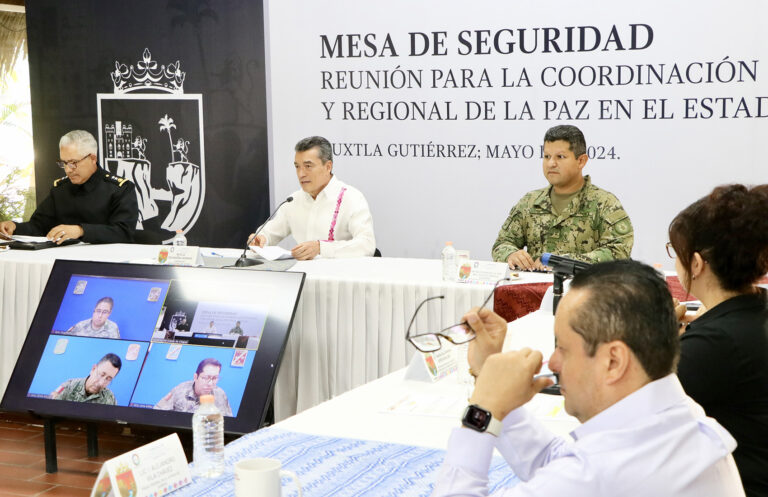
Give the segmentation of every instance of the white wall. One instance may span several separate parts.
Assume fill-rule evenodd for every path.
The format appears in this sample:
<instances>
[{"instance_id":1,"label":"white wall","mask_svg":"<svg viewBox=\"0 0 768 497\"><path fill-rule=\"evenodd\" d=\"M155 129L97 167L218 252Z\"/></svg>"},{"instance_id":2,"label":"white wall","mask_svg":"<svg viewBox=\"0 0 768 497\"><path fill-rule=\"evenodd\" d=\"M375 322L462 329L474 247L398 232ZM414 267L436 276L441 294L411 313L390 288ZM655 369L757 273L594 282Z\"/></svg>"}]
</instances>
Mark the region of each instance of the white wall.
<instances>
[{"instance_id":1,"label":"white wall","mask_svg":"<svg viewBox=\"0 0 768 497\"><path fill-rule=\"evenodd\" d=\"M652 0L641 4L609 1L426 1L392 0L388 2L277 0L267 2L267 19L274 205L298 188L293 168L293 144L307 135L320 134L337 143L380 145L383 157L337 155L334 169L340 178L362 190L369 200L374 218L378 246L386 256L437 257L445 240L453 240L458 248L470 249L473 258L490 259L490 248L509 210L526 191L545 186L540 159L490 159L485 146L530 145L538 152L546 128L558 124L575 124L583 130L589 146L614 147L615 159L590 160L585 169L595 183L619 196L635 227L634 258L673 266L664 253L667 225L676 212L717 185L728 182L766 183L763 153L768 123L765 117L747 118L744 109L734 119L739 99L744 98L749 112L755 116L761 95L761 114L768 117L768 92L764 83L768 48L762 30L768 6L759 0L726 3L709 0L676 2ZM618 64L634 68L638 65L664 66L667 83L545 87L540 78L547 67L611 67L614 77ZM457 120L343 120L340 110L344 102L407 101L450 102ZM323 89L322 71L392 70L421 71L422 83L399 89ZM561 49L565 49L566 27L592 26L600 30L602 41L598 50L567 53L543 53L543 30L539 30L537 52L520 53L519 30L524 28L528 42L535 28L559 28ZM394 158L387 155L389 144L429 144L472 144L479 153L471 158ZM503 34L502 41L517 41L512 53L460 55L459 32L466 30L488 30L492 33L511 28L514 35ZM321 36L376 34L376 57L323 57ZM432 70L473 70L475 85L485 68L491 87L444 88L445 78L433 89ZM684 99L733 98L722 119L719 109L711 119L685 119ZM444 55L410 56L410 32L427 33L445 31ZM631 42L631 24L650 25L654 41L645 49L621 50L606 40L614 24L626 49ZM683 76L690 65L692 80L725 60L720 78L728 80L730 61L737 67L733 82L676 83L670 67L677 64ZM600 100L632 100L631 118L599 119ZM586 100L584 119L545 118L545 101L566 102L575 118L579 100ZM465 116L465 101L495 101L495 118L471 120ZM665 99L669 119L649 119L644 116L643 99ZM504 120L505 99L516 113L528 101L533 120ZM501 87L504 67L516 82L525 68L531 86ZM739 60L756 72L756 79L745 73L739 82ZM387 33L398 56L382 50ZM322 102L336 102L328 120ZM645 45L646 33L640 27L639 45ZM361 38L360 51L368 50Z\"/></svg>"}]
</instances>

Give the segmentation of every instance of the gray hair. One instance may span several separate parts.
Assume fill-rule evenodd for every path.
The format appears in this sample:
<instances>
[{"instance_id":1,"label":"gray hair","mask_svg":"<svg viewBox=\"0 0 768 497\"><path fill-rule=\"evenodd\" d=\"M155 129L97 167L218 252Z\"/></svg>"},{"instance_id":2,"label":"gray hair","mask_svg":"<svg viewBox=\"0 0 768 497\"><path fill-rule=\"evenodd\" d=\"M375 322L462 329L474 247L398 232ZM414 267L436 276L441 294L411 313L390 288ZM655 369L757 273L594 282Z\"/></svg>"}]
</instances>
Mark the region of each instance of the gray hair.
<instances>
[{"instance_id":1,"label":"gray hair","mask_svg":"<svg viewBox=\"0 0 768 497\"><path fill-rule=\"evenodd\" d=\"M574 152L575 157L577 158L586 153L587 149L585 139L583 133L576 126L568 125L560 125L549 128L545 134L544 142L551 142L563 140L569 142L569 149Z\"/></svg>"},{"instance_id":2,"label":"gray hair","mask_svg":"<svg viewBox=\"0 0 768 497\"><path fill-rule=\"evenodd\" d=\"M96 140L92 134L84 130L72 130L61 137L59 144L59 148L61 148L74 145L78 152L84 154L97 154L98 145Z\"/></svg>"},{"instance_id":3,"label":"gray hair","mask_svg":"<svg viewBox=\"0 0 768 497\"><path fill-rule=\"evenodd\" d=\"M300 140L295 146L295 152L304 152L316 147L318 148L318 155L323 164L328 161L333 162L333 152L331 144L326 138L318 136L312 136Z\"/></svg>"}]
</instances>

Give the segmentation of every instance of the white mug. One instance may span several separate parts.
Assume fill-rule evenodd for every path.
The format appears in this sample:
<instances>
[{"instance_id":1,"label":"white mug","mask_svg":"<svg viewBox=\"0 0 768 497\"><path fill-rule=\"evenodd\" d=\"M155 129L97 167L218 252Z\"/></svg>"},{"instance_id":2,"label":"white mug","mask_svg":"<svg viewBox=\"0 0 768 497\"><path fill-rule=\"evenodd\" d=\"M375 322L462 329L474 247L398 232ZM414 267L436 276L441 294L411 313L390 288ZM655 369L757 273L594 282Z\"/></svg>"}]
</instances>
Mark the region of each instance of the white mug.
<instances>
[{"instance_id":1,"label":"white mug","mask_svg":"<svg viewBox=\"0 0 768 497\"><path fill-rule=\"evenodd\" d=\"M281 477L285 476L291 478L298 488L298 496L302 497L301 485L296 474L290 471L281 469L281 463L278 459L266 458L248 458L236 462L234 474L235 482L235 497L279 497L281 493Z\"/></svg>"}]
</instances>

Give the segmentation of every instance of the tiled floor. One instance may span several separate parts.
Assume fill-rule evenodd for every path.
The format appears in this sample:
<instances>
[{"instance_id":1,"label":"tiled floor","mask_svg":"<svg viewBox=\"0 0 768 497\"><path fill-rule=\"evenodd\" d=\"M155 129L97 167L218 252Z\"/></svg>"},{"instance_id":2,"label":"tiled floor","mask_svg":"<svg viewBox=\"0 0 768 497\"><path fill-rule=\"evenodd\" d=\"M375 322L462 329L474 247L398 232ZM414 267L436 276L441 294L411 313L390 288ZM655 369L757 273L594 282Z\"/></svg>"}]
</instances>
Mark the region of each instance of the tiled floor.
<instances>
[{"instance_id":1,"label":"tiled floor","mask_svg":"<svg viewBox=\"0 0 768 497\"><path fill-rule=\"evenodd\" d=\"M129 429L116 425L104 425L99 427L99 457L87 458L86 424L66 421L57 425L58 473L46 474L42 421L22 414L0 413L0 497L45 496L88 497L103 461L166 435L171 431L144 427ZM183 443L188 451L188 440L182 437Z\"/></svg>"}]
</instances>

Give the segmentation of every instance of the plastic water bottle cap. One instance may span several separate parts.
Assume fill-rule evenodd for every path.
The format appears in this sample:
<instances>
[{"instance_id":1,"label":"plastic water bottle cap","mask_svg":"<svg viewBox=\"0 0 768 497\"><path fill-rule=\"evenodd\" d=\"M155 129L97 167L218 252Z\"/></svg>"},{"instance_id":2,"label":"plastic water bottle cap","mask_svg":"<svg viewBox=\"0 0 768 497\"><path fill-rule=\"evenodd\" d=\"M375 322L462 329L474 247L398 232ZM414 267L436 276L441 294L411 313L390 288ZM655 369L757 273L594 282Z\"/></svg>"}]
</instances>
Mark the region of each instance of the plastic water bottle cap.
<instances>
[{"instance_id":1,"label":"plastic water bottle cap","mask_svg":"<svg viewBox=\"0 0 768 497\"><path fill-rule=\"evenodd\" d=\"M177 231L176 229L176 234L182 234L183 232L183 230L179 229Z\"/></svg>"},{"instance_id":2,"label":"plastic water bottle cap","mask_svg":"<svg viewBox=\"0 0 768 497\"><path fill-rule=\"evenodd\" d=\"M452 241L448 241L444 244L446 244L446 246L452 246L453 244L453 242Z\"/></svg>"},{"instance_id":3,"label":"plastic water bottle cap","mask_svg":"<svg viewBox=\"0 0 768 497\"><path fill-rule=\"evenodd\" d=\"M201 404L214 403L214 396L209 394L207 395L201 395L199 398Z\"/></svg>"}]
</instances>

